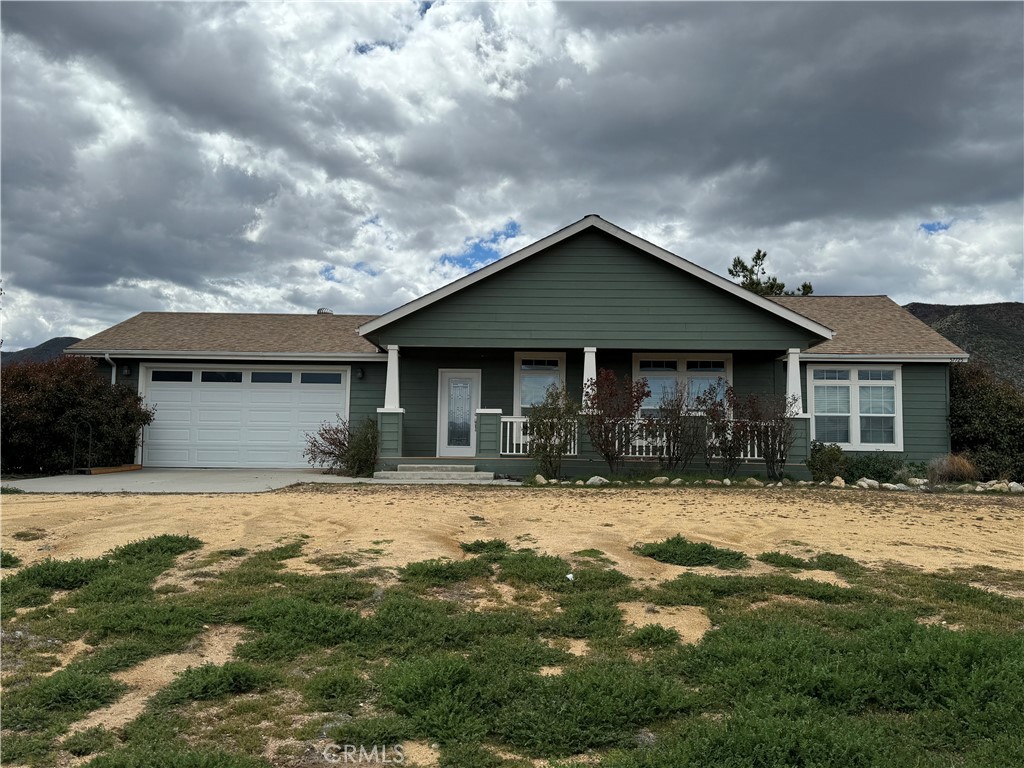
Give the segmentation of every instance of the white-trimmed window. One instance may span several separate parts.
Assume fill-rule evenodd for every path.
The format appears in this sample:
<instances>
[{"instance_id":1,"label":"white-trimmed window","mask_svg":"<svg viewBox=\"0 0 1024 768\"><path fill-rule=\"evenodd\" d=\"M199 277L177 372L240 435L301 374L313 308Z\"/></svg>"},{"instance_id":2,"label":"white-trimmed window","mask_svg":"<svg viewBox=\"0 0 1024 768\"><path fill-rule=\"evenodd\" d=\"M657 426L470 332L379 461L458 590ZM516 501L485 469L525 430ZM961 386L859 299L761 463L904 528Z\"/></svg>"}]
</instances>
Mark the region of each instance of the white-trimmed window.
<instances>
[{"instance_id":1,"label":"white-trimmed window","mask_svg":"<svg viewBox=\"0 0 1024 768\"><path fill-rule=\"evenodd\" d=\"M515 352L516 372L514 402L516 416L528 415L532 407L543 401L547 391L551 386L564 384L565 374L565 353L549 352Z\"/></svg>"},{"instance_id":2,"label":"white-trimmed window","mask_svg":"<svg viewBox=\"0 0 1024 768\"><path fill-rule=\"evenodd\" d=\"M717 385L720 378L730 384L732 379L732 357L727 354L689 355L674 355L643 353L634 353L633 358L633 379L646 378L652 394L642 403L642 414L647 415L656 415L664 395L676 391L679 387L685 388L688 400L692 401Z\"/></svg>"},{"instance_id":3,"label":"white-trimmed window","mask_svg":"<svg viewBox=\"0 0 1024 768\"><path fill-rule=\"evenodd\" d=\"M825 443L835 443L848 450L876 451L880 450L899 451L903 449L902 438L901 371L900 366L819 366L809 365L808 370L808 404L812 419L812 439Z\"/></svg>"}]
</instances>

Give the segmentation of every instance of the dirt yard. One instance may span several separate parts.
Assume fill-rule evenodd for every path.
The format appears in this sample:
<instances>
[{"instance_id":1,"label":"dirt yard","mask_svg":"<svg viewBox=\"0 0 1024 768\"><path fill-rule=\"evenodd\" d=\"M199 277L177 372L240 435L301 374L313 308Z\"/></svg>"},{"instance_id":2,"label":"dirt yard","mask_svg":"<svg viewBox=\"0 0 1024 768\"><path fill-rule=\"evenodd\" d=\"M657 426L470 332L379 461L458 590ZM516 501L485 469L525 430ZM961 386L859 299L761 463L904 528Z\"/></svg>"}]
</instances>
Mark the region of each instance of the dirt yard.
<instances>
[{"instance_id":1,"label":"dirt yard","mask_svg":"<svg viewBox=\"0 0 1024 768\"><path fill-rule=\"evenodd\" d=\"M2 546L30 564L44 558L95 557L120 544L164 533L191 534L205 542L205 551L244 547L254 551L301 535L308 537L305 559L334 554L370 553L376 565L393 566L436 557L462 558L459 542L493 538L563 556L585 549L599 549L616 562L616 567L635 578L663 580L683 570L631 554L631 545L676 534L755 555L772 549L797 554L827 551L844 554L866 564L894 561L928 570L977 565L1024 570L1024 500L1019 497L940 495L821 489L483 488L452 486L346 486L306 485L275 492L247 495L5 495L2 500ZM38 538L23 540L32 528Z\"/></svg>"}]
</instances>

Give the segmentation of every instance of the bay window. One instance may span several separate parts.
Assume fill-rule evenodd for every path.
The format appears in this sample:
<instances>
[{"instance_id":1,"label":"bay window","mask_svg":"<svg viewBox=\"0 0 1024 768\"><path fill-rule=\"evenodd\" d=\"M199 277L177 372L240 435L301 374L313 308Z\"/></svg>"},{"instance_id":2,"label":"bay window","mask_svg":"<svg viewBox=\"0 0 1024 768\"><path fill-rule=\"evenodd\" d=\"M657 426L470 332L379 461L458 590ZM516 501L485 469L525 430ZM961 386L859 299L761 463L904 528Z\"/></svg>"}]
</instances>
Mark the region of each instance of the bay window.
<instances>
[{"instance_id":1,"label":"bay window","mask_svg":"<svg viewBox=\"0 0 1024 768\"><path fill-rule=\"evenodd\" d=\"M902 450L901 376L899 366L808 366L808 389L809 409L812 416L812 439L824 443L835 443L848 450Z\"/></svg>"}]
</instances>

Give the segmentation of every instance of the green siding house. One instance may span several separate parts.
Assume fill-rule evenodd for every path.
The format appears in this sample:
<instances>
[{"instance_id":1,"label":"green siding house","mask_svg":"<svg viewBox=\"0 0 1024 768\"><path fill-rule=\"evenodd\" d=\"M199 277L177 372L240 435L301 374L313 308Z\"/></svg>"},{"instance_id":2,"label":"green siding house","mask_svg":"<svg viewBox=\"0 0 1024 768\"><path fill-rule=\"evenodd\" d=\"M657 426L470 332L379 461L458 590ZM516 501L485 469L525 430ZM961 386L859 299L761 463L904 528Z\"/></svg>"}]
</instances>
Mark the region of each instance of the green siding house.
<instances>
[{"instance_id":1,"label":"green siding house","mask_svg":"<svg viewBox=\"0 0 1024 768\"><path fill-rule=\"evenodd\" d=\"M602 367L649 381L654 406L661 391L678 386L695 395L722 377L740 394L787 395L799 403L789 469L799 476L812 440L837 443L851 451L888 451L921 461L948 451L948 375L950 362L967 359L964 352L884 296L760 297L593 214L525 248L382 316L143 313L70 347L68 353L94 356L107 366L112 381L130 382L158 411L143 437L139 461L152 466L303 466L304 434L337 414L352 421L375 418L381 430L380 467L403 463L474 464L478 469L518 476L532 475L532 461L526 456L529 412L551 383L561 382L575 398ZM569 475L596 472L603 465L581 435L562 469ZM650 437L626 451L636 462L653 462ZM752 450L743 469L756 473L764 466Z\"/></svg>"}]
</instances>

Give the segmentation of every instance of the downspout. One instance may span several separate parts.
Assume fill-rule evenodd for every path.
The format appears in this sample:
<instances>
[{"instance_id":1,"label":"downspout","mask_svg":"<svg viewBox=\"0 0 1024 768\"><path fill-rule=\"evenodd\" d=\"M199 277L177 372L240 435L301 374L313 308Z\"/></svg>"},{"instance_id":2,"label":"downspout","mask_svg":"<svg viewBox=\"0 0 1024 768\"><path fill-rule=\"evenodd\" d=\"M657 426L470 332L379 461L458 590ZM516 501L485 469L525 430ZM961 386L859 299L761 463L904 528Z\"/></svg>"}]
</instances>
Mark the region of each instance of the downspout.
<instances>
[{"instance_id":1,"label":"downspout","mask_svg":"<svg viewBox=\"0 0 1024 768\"><path fill-rule=\"evenodd\" d=\"M116 383L116 373L117 369L115 364L108 353L104 353L104 360L110 365L111 369L111 381L110 383L113 387Z\"/></svg>"}]
</instances>

